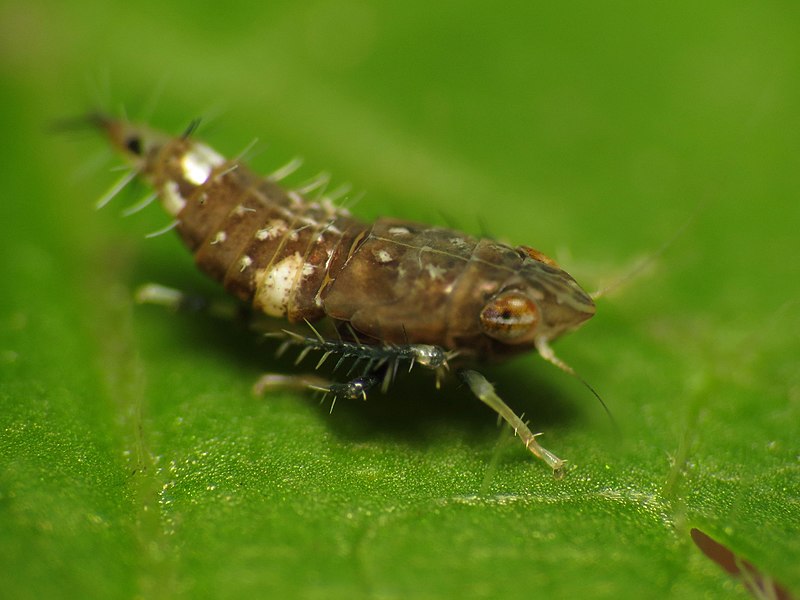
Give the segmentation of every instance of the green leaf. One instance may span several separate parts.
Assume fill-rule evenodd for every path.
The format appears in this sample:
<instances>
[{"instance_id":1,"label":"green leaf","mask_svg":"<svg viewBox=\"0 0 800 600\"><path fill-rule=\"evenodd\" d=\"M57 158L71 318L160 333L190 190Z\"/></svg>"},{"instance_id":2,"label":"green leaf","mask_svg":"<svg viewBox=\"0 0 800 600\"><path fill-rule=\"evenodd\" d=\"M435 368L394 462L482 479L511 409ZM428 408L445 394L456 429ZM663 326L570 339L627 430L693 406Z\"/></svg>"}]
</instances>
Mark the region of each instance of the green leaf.
<instances>
[{"instance_id":1,"label":"green leaf","mask_svg":"<svg viewBox=\"0 0 800 600\"><path fill-rule=\"evenodd\" d=\"M798 145L797 10L781 3L696 3L495 7L475 3L281 2L260 5L148 1L129 4L10 1L0 11L2 178L0 274L0 574L5 597L282 598L747 597L747 591L692 544L689 531L698 528L795 594L800 593L800 375ZM407 377L388 395L373 394L366 403L339 401L332 414L312 397L284 392L256 399L250 388L262 371L294 371L290 361L273 359L273 347L230 323L133 304L134 288L149 281L218 296L174 237L142 238L169 220L154 207L126 220L116 214L146 190L124 193L101 213L90 208L115 177L96 164L103 141L85 132L47 133L52 122L98 108L116 111L121 107L177 134L195 117L208 117L198 134L228 156L260 137L251 162L266 173L299 152L306 156L305 176L323 168L369 192L353 211L367 220L380 215L455 225L535 247L554 257L589 289L611 283L687 226L651 267L599 302L598 316L555 348L607 401L623 434L617 437L587 389L533 355L485 370L507 402L530 419L542 442L573 465L565 480L556 481L460 386L437 393L428 377Z\"/></svg>"}]
</instances>

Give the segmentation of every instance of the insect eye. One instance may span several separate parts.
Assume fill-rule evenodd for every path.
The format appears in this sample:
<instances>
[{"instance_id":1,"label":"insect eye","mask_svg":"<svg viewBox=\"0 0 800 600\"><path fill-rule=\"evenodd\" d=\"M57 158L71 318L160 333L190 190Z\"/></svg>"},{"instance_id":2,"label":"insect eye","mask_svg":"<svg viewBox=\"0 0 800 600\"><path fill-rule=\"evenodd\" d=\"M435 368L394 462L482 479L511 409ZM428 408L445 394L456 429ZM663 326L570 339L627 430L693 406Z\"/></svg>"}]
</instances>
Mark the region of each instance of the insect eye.
<instances>
[{"instance_id":1,"label":"insect eye","mask_svg":"<svg viewBox=\"0 0 800 600\"><path fill-rule=\"evenodd\" d=\"M539 321L539 311L535 303L523 293L516 291L510 291L500 294L485 305L480 314L480 320L482 328L487 335L497 340L509 343L520 343L529 339L528 334L534 331Z\"/></svg>"},{"instance_id":2,"label":"insect eye","mask_svg":"<svg viewBox=\"0 0 800 600\"><path fill-rule=\"evenodd\" d=\"M138 156L141 156L143 151L141 138L138 136L130 136L125 141L125 148L130 152Z\"/></svg>"}]
</instances>

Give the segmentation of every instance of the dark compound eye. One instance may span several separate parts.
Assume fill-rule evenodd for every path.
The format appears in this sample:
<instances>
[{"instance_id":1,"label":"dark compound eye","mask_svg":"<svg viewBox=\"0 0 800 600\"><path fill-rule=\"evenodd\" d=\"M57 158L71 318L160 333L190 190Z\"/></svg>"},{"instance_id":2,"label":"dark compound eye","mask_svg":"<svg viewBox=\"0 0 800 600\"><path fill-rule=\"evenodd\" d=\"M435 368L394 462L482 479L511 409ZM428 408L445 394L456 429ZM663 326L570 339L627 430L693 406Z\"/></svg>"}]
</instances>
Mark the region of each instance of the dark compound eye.
<instances>
[{"instance_id":1,"label":"dark compound eye","mask_svg":"<svg viewBox=\"0 0 800 600\"><path fill-rule=\"evenodd\" d=\"M137 136L133 136L126 139L125 144L126 149L137 156L141 156L143 151L141 138Z\"/></svg>"}]
</instances>

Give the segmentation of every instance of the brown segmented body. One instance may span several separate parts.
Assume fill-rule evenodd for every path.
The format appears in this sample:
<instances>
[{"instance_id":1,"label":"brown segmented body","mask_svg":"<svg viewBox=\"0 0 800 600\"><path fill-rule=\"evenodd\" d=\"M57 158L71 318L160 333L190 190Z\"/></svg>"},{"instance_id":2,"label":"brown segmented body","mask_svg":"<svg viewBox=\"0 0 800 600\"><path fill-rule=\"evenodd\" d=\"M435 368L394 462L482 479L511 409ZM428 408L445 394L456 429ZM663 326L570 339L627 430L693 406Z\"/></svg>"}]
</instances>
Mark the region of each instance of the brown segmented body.
<instances>
[{"instance_id":1,"label":"brown segmented body","mask_svg":"<svg viewBox=\"0 0 800 600\"><path fill-rule=\"evenodd\" d=\"M176 220L176 228L201 270L222 283L227 291L269 316L312 323L326 318L356 334L360 344L408 348L416 355L419 345L432 345L462 361L495 359L536 348L547 360L566 370L571 370L553 355L549 342L594 315L594 303L572 277L539 251L523 246L511 247L489 239L477 239L460 232L386 217L369 224L362 223L324 198L311 202L298 192L284 189L276 181L255 175L238 161L228 161L205 145L186 136L176 138L119 120L95 115L91 120L107 131L112 143L130 159L137 174L148 180ZM471 389L518 430L525 425L497 398L488 382L468 378ZM546 453L529 433L526 444L535 454ZM316 348L328 348L321 338Z\"/></svg>"}]
</instances>

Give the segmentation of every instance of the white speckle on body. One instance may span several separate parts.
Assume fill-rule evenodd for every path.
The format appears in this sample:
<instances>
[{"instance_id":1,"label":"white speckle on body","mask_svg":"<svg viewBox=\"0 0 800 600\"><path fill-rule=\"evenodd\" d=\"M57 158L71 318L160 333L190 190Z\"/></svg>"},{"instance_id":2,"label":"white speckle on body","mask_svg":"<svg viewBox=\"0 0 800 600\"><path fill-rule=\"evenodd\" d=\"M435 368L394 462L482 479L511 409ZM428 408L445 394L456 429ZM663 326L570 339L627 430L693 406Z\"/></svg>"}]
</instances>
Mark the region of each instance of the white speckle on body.
<instances>
[{"instance_id":1,"label":"white speckle on body","mask_svg":"<svg viewBox=\"0 0 800 600\"><path fill-rule=\"evenodd\" d=\"M177 216L185 206L186 201L180 193L179 187L177 182L170 180L165 183L161 196L163 207L171 216Z\"/></svg>"},{"instance_id":2,"label":"white speckle on body","mask_svg":"<svg viewBox=\"0 0 800 600\"><path fill-rule=\"evenodd\" d=\"M239 261L240 271L241 272L242 272L250 266L252 265L253 261L251 257L247 255L243 255Z\"/></svg>"},{"instance_id":3,"label":"white speckle on body","mask_svg":"<svg viewBox=\"0 0 800 600\"><path fill-rule=\"evenodd\" d=\"M383 264L387 263L392 262L393 258L391 254L385 249L380 249L373 251L373 255L377 262Z\"/></svg>"},{"instance_id":4,"label":"white speckle on body","mask_svg":"<svg viewBox=\"0 0 800 600\"><path fill-rule=\"evenodd\" d=\"M425 267L431 279L434 280L442 278L446 272L446 269L433 264L428 263Z\"/></svg>"},{"instance_id":5,"label":"white speckle on body","mask_svg":"<svg viewBox=\"0 0 800 600\"><path fill-rule=\"evenodd\" d=\"M210 243L211 245L215 245L223 243L227 240L227 235L225 231L217 231L213 239Z\"/></svg>"},{"instance_id":6,"label":"white speckle on body","mask_svg":"<svg viewBox=\"0 0 800 600\"><path fill-rule=\"evenodd\" d=\"M389 234L401 236L408 235L410 234L410 230L404 227L398 227L393 227L388 230Z\"/></svg>"},{"instance_id":7,"label":"white speckle on body","mask_svg":"<svg viewBox=\"0 0 800 600\"><path fill-rule=\"evenodd\" d=\"M256 212L256 208L249 207L239 204L234 208L233 212L236 216L240 216L240 217L249 212Z\"/></svg>"},{"instance_id":8,"label":"white speckle on body","mask_svg":"<svg viewBox=\"0 0 800 600\"><path fill-rule=\"evenodd\" d=\"M297 252L270 267L256 271L256 292L254 304L267 314L276 317L284 317L287 313L290 300L298 275L305 276L309 266L313 271L313 266L306 264L301 255Z\"/></svg>"},{"instance_id":9,"label":"white speckle on body","mask_svg":"<svg viewBox=\"0 0 800 600\"><path fill-rule=\"evenodd\" d=\"M276 238L283 234L288 229L285 221L279 219L275 219L270 221L261 228L255 232L255 237L260 241L264 241Z\"/></svg>"},{"instance_id":10,"label":"white speckle on body","mask_svg":"<svg viewBox=\"0 0 800 600\"><path fill-rule=\"evenodd\" d=\"M202 185L207 181L214 167L218 166L224 163L225 159L208 146L200 143L195 143L183 156L181 160L181 165L185 179L190 182L196 185Z\"/></svg>"}]
</instances>

